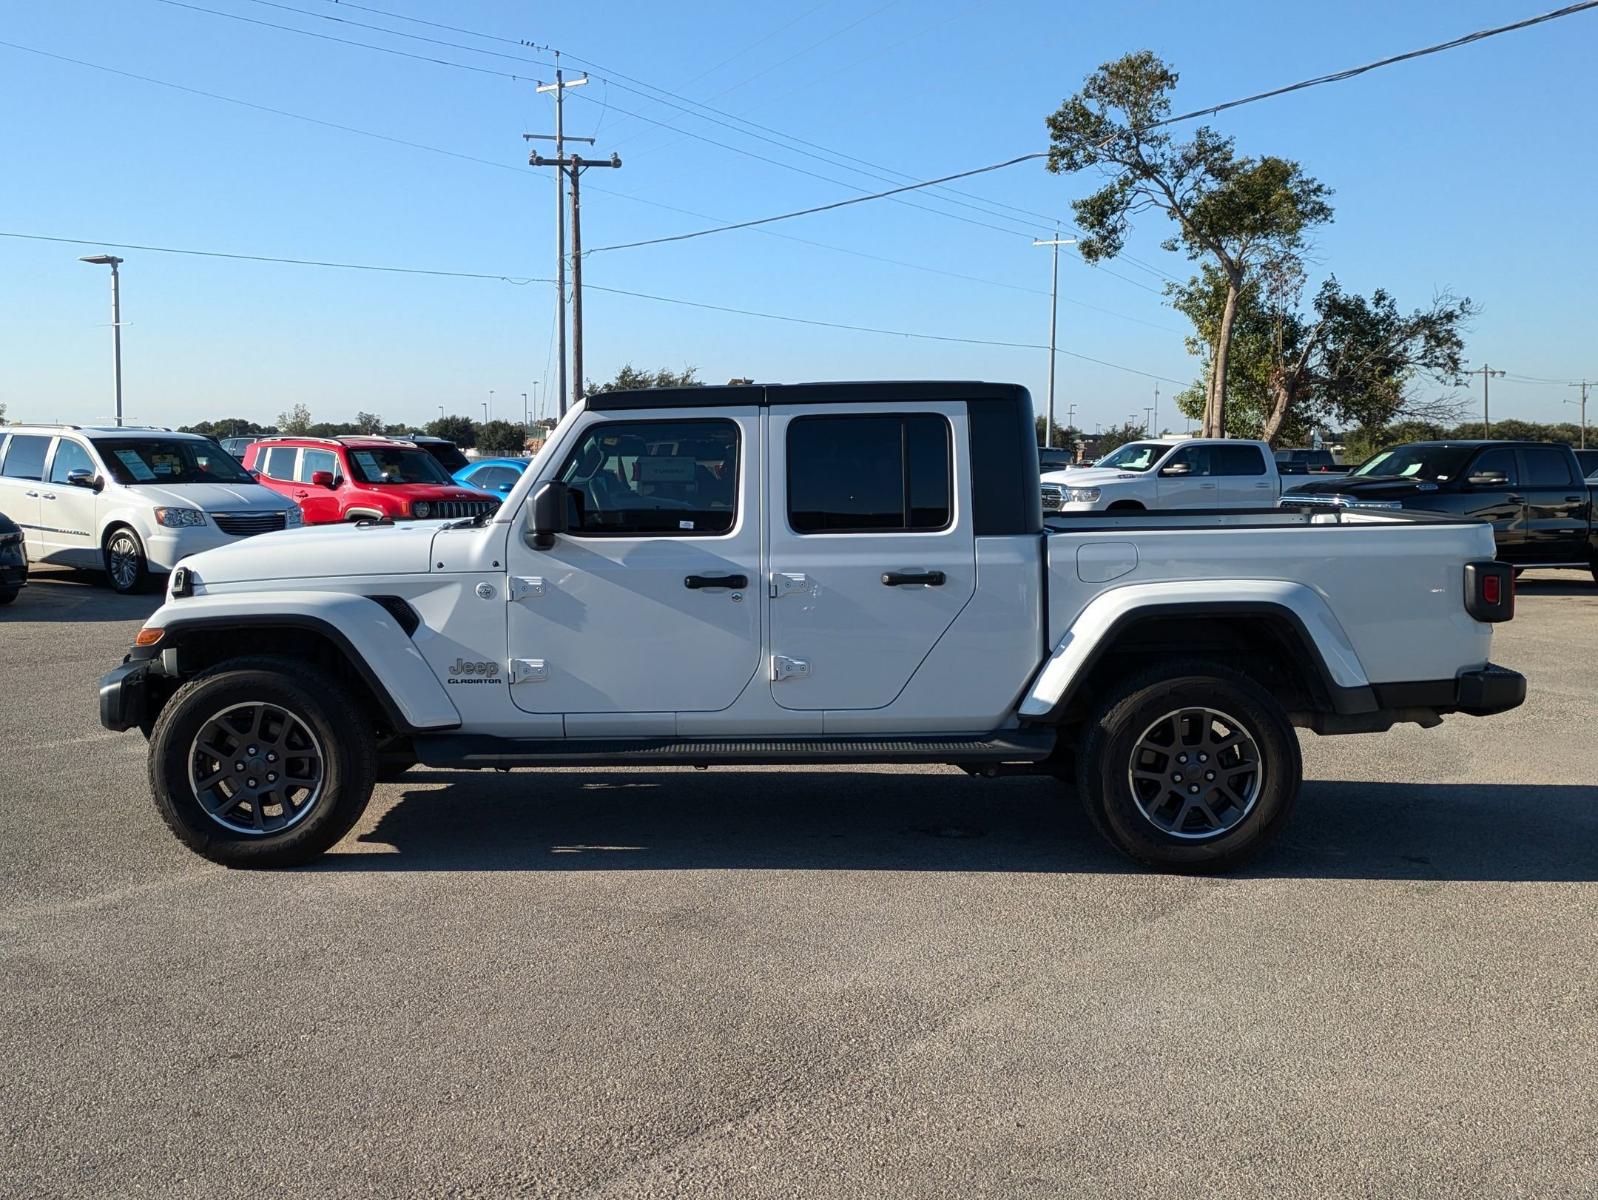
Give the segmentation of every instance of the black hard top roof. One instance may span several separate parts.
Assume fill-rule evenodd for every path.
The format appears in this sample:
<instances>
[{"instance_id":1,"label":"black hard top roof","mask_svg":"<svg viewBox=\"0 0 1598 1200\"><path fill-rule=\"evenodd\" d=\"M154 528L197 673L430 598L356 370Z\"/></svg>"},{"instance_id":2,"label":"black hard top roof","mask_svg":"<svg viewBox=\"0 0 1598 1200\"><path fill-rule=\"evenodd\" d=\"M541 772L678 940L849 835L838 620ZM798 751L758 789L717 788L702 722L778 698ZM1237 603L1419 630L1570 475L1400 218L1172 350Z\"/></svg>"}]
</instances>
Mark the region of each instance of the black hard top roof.
<instances>
[{"instance_id":1,"label":"black hard top roof","mask_svg":"<svg viewBox=\"0 0 1598 1200\"><path fill-rule=\"evenodd\" d=\"M1028 392L1020 385L976 381L910 380L900 381L817 382L789 384L714 385L645 389L601 393L587 397L588 407L597 411L666 408L690 408L788 404L838 404L843 403L991 399L1031 402Z\"/></svg>"},{"instance_id":2,"label":"black hard top roof","mask_svg":"<svg viewBox=\"0 0 1598 1200\"><path fill-rule=\"evenodd\" d=\"M1568 446L1567 442L1556 442L1543 439L1432 439L1406 443L1402 445L1465 447L1479 447L1483 446L1502 447L1537 446L1551 446L1555 447Z\"/></svg>"}]
</instances>

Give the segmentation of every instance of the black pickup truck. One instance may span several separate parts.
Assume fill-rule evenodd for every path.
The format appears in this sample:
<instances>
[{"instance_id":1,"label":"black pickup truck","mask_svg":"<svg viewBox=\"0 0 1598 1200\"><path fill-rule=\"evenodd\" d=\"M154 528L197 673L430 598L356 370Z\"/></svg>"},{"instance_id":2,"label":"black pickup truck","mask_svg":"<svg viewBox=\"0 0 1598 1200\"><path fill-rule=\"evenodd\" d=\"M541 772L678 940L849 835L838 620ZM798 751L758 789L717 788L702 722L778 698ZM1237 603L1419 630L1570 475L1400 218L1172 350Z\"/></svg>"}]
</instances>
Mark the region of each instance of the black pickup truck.
<instances>
[{"instance_id":1,"label":"black pickup truck","mask_svg":"<svg viewBox=\"0 0 1598 1200\"><path fill-rule=\"evenodd\" d=\"M1598 535L1594 529L1594 487L1585 481L1574 452L1568 445L1544 442L1474 440L1409 443L1381 451L1344 476L1305 483L1284 492L1281 503L1421 511L1478 518L1493 523L1498 558L1521 569L1564 567L1590 569L1598 581Z\"/></svg>"}]
</instances>

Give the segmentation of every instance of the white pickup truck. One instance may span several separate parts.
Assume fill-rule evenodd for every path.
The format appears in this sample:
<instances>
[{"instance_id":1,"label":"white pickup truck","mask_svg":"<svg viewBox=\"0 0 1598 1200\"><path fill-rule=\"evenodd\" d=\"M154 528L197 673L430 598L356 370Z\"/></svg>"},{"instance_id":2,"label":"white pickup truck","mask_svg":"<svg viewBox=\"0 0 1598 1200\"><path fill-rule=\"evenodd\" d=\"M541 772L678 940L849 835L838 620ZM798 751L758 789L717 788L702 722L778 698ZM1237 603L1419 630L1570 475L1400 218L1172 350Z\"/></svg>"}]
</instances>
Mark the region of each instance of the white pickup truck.
<instances>
[{"instance_id":1,"label":"white pickup truck","mask_svg":"<svg viewBox=\"0 0 1598 1200\"><path fill-rule=\"evenodd\" d=\"M1283 489L1275 457L1268 443L1242 440L1169 437L1140 440L1125 444L1087 468L1074 468L1046 473L1040 478L1044 512L1255 508L1276 505Z\"/></svg>"},{"instance_id":2,"label":"white pickup truck","mask_svg":"<svg viewBox=\"0 0 1598 1200\"><path fill-rule=\"evenodd\" d=\"M1297 725L1325 734L1435 724L1443 713L1494 714L1522 703L1525 679L1489 662L1492 623L1512 616L1513 590L1487 524L1397 512L1275 510L1241 515L1086 514L1043 520L1030 396L1013 385L918 382L673 389L599 395L572 409L497 513L464 520L331 526L272 534L185 560L127 659L100 682L101 722L146 733L154 802L173 832L200 855L234 866L296 865L323 853L353 827L381 775L420 765L466 768L939 763L982 775L1041 773L1073 781L1096 825L1115 846L1143 863L1174 870L1222 870L1258 853L1281 827L1301 783Z\"/></svg>"}]
</instances>

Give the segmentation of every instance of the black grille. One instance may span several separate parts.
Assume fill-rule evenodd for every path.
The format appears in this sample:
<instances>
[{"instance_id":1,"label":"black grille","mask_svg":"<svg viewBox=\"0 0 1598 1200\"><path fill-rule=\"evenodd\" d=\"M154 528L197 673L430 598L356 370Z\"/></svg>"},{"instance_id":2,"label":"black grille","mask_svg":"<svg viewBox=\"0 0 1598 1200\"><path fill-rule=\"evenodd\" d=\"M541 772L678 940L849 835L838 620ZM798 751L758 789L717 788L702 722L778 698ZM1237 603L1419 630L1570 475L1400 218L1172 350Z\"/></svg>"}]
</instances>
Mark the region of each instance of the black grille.
<instances>
[{"instance_id":1,"label":"black grille","mask_svg":"<svg viewBox=\"0 0 1598 1200\"><path fill-rule=\"evenodd\" d=\"M467 518L495 512L501 504L496 500L444 501L434 503L430 515L437 518Z\"/></svg>"},{"instance_id":2,"label":"black grille","mask_svg":"<svg viewBox=\"0 0 1598 1200\"><path fill-rule=\"evenodd\" d=\"M248 536L285 529L286 523L286 513L282 511L211 513L211 517L221 531L232 536Z\"/></svg>"}]
</instances>

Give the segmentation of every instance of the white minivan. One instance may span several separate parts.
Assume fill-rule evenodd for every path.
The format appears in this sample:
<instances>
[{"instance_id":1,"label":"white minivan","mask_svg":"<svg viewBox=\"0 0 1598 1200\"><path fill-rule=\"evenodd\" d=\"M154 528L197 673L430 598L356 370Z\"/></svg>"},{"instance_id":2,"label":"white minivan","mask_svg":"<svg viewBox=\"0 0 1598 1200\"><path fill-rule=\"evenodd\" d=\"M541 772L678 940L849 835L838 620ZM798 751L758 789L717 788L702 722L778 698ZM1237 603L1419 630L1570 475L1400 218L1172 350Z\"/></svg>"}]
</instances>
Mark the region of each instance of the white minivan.
<instances>
[{"instance_id":1,"label":"white minivan","mask_svg":"<svg viewBox=\"0 0 1598 1200\"><path fill-rule=\"evenodd\" d=\"M1263 441L1164 436L1127 443L1088 467L1046 472L1041 477L1042 505L1045 512L1244 509L1273 507L1281 496L1282 484L1272 449Z\"/></svg>"},{"instance_id":2,"label":"white minivan","mask_svg":"<svg viewBox=\"0 0 1598 1200\"><path fill-rule=\"evenodd\" d=\"M114 590L131 593L145 587L153 573L168 573L183 557L254 535L301 525L303 517L296 503L261 485L212 439L198 435L131 427L12 425L0 429L0 510L22 528L29 560L104 570Z\"/></svg>"}]
</instances>

